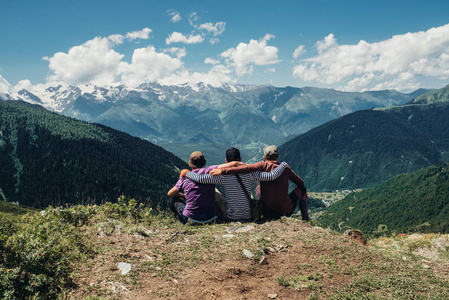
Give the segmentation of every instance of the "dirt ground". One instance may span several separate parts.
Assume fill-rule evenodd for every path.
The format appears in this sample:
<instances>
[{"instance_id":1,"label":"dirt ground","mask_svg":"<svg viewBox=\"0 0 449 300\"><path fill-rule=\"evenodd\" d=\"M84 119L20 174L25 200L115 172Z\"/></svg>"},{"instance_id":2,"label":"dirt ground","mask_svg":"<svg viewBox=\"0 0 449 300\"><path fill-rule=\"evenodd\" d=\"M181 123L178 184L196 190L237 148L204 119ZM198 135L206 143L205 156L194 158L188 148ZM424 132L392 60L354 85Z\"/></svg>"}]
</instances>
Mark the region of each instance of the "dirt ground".
<instances>
[{"instance_id":1,"label":"dirt ground","mask_svg":"<svg viewBox=\"0 0 449 300\"><path fill-rule=\"evenodd\" d=\"M323 228L315 227L297 220L282 220L257 224L224 224L208 226L171 228L149 230L143 235L128 233L122 230L116 230L107 236L101 236L96 232L90 232L96 241L99 252L94 258L82 264L75 279L76 288L67 292L67 298L76 299L84 299L90 297L100 297L90 299L153 299L157 298L178 299L313 299L313 295L317 293L324 295L337 289L342 290L354 280L355 273L359 275L366 271L365 263L375 264L383 258L370 250L372 246L363 242L364 238L354 233L353 237L334 234ZM117 266L119 262L131 263L131 271L123 276ZM244 250L250 251L255 257L245 257ZM395 264L402 264L399 260Z\"/></svg>"}]
</instances>

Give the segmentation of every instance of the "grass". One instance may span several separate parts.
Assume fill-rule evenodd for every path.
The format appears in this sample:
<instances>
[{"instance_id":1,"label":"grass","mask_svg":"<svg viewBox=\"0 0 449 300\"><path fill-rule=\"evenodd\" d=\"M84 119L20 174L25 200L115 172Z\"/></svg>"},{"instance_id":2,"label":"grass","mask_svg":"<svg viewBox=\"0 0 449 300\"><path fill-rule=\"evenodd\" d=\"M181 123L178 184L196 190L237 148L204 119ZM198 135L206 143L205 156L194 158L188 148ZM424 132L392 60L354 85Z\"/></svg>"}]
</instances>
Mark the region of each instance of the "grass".
<instances>
[{"instance_id":1,"label":"grass","mask_svg":"<svg viewBox=\"0 0 449 300\"><path fill-rule=\"evenodd\" d=\"M19 227L23 225L22 216L26 215L27 214L34 214L38 212L39 210L32 208L8 202L2 201L0 199L0 218L4 220L6 220L10 222L15 226Z\"/></svg>"},{"instance_id":2,"label":"grass","mask_svg":"<svg viewBox=\"0 0 449 300\"><path fill-rule=\"evenodd\" d=\"M67 266L67 278L58 282L60 287L52 290L58 297L72 299L116 299L137 297L156 298L171 297L175 299L222 298L266 298L268 294L276 294L280 298L315 299L444 299L449 293L449 273L448 236L436 234L386 237L370 240L370 246L361 246L333 231L312 226L297 219L287 218L262 224L218 224L203 226L183 226L173 216L155 212L123 197L119 203L90 207L79 206L62 209L49 209L46 216L37 215L28 221L45 226L45 219L65 220L71 227L66 227L79 233L85 249L93 249L84 255L73 246L63 248L67 256L73 251L78 251ZM131 272L122 276L117 268L118 262L129 262L132 266ZM227 231L236 226L252 228L245 232ZM255 257L248 258L242 254L244 249L251 251ZM259 261L262 256L266 257L268 264L259 266ZM65 282L73 285L60 285ZM36 299L43 295L35 294Z\"/></svg>"}]
</instances>

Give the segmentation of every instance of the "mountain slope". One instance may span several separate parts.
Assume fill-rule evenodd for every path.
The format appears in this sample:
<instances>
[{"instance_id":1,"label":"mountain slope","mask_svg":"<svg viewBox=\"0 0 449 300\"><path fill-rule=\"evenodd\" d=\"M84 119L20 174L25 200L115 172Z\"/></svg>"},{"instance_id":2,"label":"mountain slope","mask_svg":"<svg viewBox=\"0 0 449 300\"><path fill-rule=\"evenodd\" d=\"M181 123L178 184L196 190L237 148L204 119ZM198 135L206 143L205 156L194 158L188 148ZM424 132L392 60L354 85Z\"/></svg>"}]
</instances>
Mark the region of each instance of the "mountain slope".
<instances>
[{"instance_id":1,"label":"mountain slope","mask_svg":"<svg viewBox=\"0 0 449 300\"><path fill-rule=\"evenodd\" d=\"M449 233L449 163L436 166L432 166L410 174L399 175L375 187L351 194L329 207L319 220L322 225L338 230L344 230L348 228L356 228L371 234L379 231L412 232L434 232Z\"/></svg>"},{"instance_id":2,"label":"mountain slope","mask_svg":"<svg viewBox=\"0 0 449 300\"><path fill-rule=\"evenodd\" d=\"M350 189L369 187L384 181L397 174L411 172L449 159L449 120L447 116L449 112L449 98L441 99L438 104L410 104L380 109L368 110L352 113L318 127L289 141L280 147L281 159L287 161L302 177L309 188L316 191L321 190ZM432 94L442 94L440 89Z\"/></svg>"},{"instance_id":3,"label":"mountain slope","mask_svg":"<svg viewBox=\"0 0 449 300\"><path fill-rule=\"evenodd\" d=\"M183 161L160 147L143 140L101 125L97 125L79 121L50 112L39 106L34 106L18 101L0 101L0 175L0 194L4 200L18 202L24 205L41 208L50 205L56 206L68 203L99 203L106 200L115 201L122 194L153 205L166 207L165 200L166 191L176 182L178 175L176 170L188 166Z\"/></svg>"},{"instance_id":4,"label":"mountain slope","mask_svg":"<svg viewBox=\"0 0 449 300\"><path fill-rule=\"evenodd\" d=\"M191 144L200 143L216 144L221 143L257 151L252 145L272 143L303 133L328 121L358 110L404 104L412 100L413 94L403 94L396 91L385 91L356 93L342 92L331 89L324 89L308 87L303 88L242 85L225 85L219 88L201 84L197 86L163 86L156 84L145 84L136 89L130 89L123 85L106 88L90 86L65 87L61 86L32 93L25 91L12 95L10 99L19 99L43 105L68 116L105 125L151 141L157 144L166 146L177 155L183 156L176 145L189 148Z\"/></svg>"}]
</instances>

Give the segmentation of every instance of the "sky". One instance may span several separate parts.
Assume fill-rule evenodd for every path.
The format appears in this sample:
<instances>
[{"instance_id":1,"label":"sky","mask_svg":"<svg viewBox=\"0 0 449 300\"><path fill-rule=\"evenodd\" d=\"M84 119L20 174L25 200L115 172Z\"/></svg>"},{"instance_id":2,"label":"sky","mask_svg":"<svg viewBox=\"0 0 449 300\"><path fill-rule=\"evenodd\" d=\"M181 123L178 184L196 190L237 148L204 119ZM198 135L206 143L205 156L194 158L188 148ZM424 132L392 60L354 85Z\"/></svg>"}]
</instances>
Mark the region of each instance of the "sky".
<instances>
[{"instance_id":1,"label":"sky","mask_svg":"<svg viewBox=\"0 0 449 300\"><path fill-rule=\"evenodd\" d=\"M143 83L156 82L163 84L196 84L200 82L217 86L228 83L302 87L309 86L337 89L343 91L356 91L394 89L408 93L419 88L440 88L449 84L449 0L404 1L390 0L287 0L267 1L242 0L236 1L160 0L76 0L0 0L0 94L26 89L41 88L62 84L71 85L92 84L106 86L122 83L134 88Z\"/></svg>"}]
</instances>

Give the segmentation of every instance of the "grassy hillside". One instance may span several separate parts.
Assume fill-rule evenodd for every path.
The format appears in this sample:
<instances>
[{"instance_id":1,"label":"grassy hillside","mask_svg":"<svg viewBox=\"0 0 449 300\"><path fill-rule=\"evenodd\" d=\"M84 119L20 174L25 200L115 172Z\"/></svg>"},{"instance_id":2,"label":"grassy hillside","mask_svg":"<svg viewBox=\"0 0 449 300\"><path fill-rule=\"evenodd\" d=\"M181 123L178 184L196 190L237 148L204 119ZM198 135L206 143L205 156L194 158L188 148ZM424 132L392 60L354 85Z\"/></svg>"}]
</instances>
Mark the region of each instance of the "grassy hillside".
<instances>
[{"instance_id":1,"label":"grassy hillside","mask_svg":"<svg viewBox=\"0 0 449 300\"><path fill-rule=\"evenodd\" d=\"M160 147L143 140L104 126L79 121L53 113L39 107L16 101L0 101L0 175L0 199L33 207L45 208L49 205L58 206L67 203L100 203L106 201L115 201L122 194L150 204L155 207L159 205L165 207L165 192L176 182L178 175L177 170L188 166L185 162Z\"/></svg>"},{"instance_id":2,"label":"grassy hillside","mask_svg":"<svg viewBox=\"0 0 449 300\"><path fill-rule=\"evenodd\" d=\"M367 234L384 234L390 232L402 233L409 232L434 232L449 233L449 163L436 166L432 166L410 174L399 175L375 187L351 194L328 208L318 221L324 226L343 231L349 228L356 228Z\"/></svg>"},{"instance_id":3,"label":"grassy hillside","mask_svg":"<svg viewBox=\"0 0 449 300\"><path fill-rule=\"evenodd\" d=\"M30 207L15 204L6 202L0 200L0 219L10 222L15 226L21 226L23 222L21 217L27 214L34 214L38 212L38 210Z\"/></svg>"},{"instance_id":4,"label":"grassy hillside","mask_svg":"<svg viewBox=\"0 0 449 300\"><path fill-rule=\"evenodd\" d=\"M449 97L449 85L447 85L447 86L443 88L436 91L431 91L420 95L411 101L409 102L412 104L428 104L445 103Z\"/></svg>"},{"instance_id":5,"label":"grassy hillside","mask_svg":"<svg viewBox=\"0 0 449 300\"><path fill-rule=\"evenodd\" d=\"M99 206L77 206L65 209L47 209L45 214L29 218L26 226L16 232L0 231L0 294L6 299L254 299L446 299L449 292L448 256L449 238L443 235L383 238L364 245L362 239L353 239L319 227L313 227L297 219L287 218L262 224L248 223L244 224L234 223L199 226L184 226L172 216L166 216L138 206L134 201L123 199L118 203L109 203ZM122 264L130 267L128 274L120 270Z\"/></svg>"}]
</instances>

